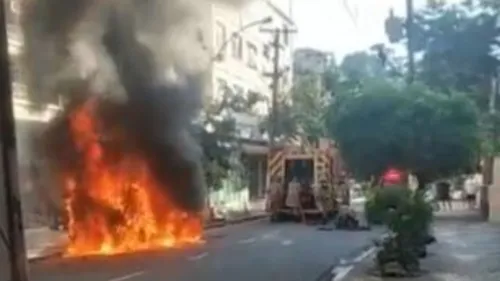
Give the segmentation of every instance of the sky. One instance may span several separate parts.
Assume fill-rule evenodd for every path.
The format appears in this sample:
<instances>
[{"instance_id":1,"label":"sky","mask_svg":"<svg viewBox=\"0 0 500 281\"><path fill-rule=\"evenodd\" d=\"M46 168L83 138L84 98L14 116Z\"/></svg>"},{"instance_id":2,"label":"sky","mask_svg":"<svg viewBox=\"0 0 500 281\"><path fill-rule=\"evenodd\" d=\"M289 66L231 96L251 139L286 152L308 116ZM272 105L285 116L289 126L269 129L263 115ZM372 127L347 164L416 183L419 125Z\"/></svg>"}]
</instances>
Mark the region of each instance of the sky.
<instances>
[{"instance_id":1,"label":"sky","mask_svg":"<svg viewBox=\"0 0 500 281\"><path fill-rule=\"evenodd\" d=\"M388 43L384 31L384 23L385 19L388 15L390 8L394 8L396 15L406 15L405 0L292 0L292 16L297 24L298 30L295 41L295 47L311 47L325 51L333 52L337 60L341 60L345 55L360 50L365 50L377 43ZM426 2L426 0L414 0L415 8L422 7ZM456 2L456 0L450 0L447 2Z\"/></svg>"}]
</instances>

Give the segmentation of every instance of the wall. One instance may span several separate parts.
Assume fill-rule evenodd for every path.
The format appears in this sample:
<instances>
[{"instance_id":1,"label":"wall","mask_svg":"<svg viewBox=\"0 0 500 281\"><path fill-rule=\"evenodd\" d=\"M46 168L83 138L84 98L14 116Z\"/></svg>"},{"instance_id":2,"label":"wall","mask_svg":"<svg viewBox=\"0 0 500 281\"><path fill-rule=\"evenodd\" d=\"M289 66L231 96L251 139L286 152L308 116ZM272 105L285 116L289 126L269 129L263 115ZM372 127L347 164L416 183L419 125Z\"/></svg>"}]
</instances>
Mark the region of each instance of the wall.
<instances>
[{"instance_id":1,"label":"wall","mask_svg":"<svg viewBox=\"0 0 500 281\"><path fill-rule=\"evenodd\" d=\"M489 210L489 222L500 223L500 157L496 157L494 161L493 176L493 184L489 188L488 192Z\"/></svg>"},{"instance_id":2,"label":"wall","mask_svg":"<svg viewBox=\"0 0 500 281\"><path fill-rule=\"evenodd\" d=\"M272 71L272 64L273 52L271 44L273 38L271 33L266 33L261 31L261 27L269 28L282 27L290 24L265 1L259 0L250 3L239 9L226 5L220 4L213 6L213 43L216 43L217 24L222 24L225 26L227 39L231 36L233 32L239 31L243 26L270 16L274 19L272 23L260 26L253 26L243 31L238 34L242 42L242 56L236 58L233 46L239 39L234 39L229 42L223 53L224 57L222 61L214 63L212 71L212 92L216 98L221 91L221 78L231 88L237 91L241 91L245 93L254 92L264 95L268 100L268 104L262 104L258 109L259 115L267 115L269 103L271 99L270 79L265 74ZM287 43L281 53L281 68L292 68L291 44ZM256 48L255 67L250 67L249 63L251 56L249 49L248 44L253 44ZM286 85L282 85L285 93L291 85L291 71L287 71L284 80Z\"/></svg>"}]
</instances>

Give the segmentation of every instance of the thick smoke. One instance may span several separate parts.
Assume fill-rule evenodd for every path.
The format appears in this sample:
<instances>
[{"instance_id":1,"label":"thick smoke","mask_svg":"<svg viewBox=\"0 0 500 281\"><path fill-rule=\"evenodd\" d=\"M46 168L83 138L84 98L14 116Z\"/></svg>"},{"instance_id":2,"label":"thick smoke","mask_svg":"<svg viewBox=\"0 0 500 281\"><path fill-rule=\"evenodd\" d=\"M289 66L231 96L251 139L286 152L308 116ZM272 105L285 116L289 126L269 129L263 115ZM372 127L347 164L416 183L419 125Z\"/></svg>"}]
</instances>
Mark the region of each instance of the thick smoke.
<instances>
[{"instance_id":1,"label":"thick smoke","mask_svg":"<svg viewBox=\"0 0 500 281\"><path fill-rule=\"evenodd\" d=\"M37 101L45 101L57 94L62 94L68 102L62 115L52 123L44 138L49 158L57 171L78 169L82 158L73 148L68 125L68 117L72 110L90 99L99 98L99 117L110 129L119 128L125 131L126 140L120 143L117 151L139 152L145 156L157 179L179 206L190 211L199 211L204 205L204 183L200 163L201 151L189 132L191 122L197 115L202 103L200 84L201 72L209 62L210 56L199 41L198 33L199 23L204 21L211 1L176 0L25 0L23 8L22 25L25 37L25 76L32 98ZM233 5L242 5L242 0L218 0ZM109 146L118 146L112 140ZM104 145L106 136L102 136Z\"/></svg>"}]
</instances>

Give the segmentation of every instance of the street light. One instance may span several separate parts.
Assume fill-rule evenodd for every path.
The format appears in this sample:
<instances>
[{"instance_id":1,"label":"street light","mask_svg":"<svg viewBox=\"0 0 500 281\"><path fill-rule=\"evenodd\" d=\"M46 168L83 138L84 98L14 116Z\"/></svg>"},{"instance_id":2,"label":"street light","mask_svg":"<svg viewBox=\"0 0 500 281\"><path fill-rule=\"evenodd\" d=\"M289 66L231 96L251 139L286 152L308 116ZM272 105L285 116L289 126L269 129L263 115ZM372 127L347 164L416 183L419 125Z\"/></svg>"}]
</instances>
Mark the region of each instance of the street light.
<instances>
[{"instance_id":1,"label":"street light","mask_svg":"<svg viewBox=\"0 0 500 281\"><path fill-rule=\"evenodd\" d=\"M213 62L220 59L222 55L223 52L229 43L233 40L244 31L255 26L272 23L273 19L271 16L269 16L255 21L253 21L244 25L237 30L231 33L231 34L223 43L211 59L211 62Z\"/></svg>"}]
</instances>

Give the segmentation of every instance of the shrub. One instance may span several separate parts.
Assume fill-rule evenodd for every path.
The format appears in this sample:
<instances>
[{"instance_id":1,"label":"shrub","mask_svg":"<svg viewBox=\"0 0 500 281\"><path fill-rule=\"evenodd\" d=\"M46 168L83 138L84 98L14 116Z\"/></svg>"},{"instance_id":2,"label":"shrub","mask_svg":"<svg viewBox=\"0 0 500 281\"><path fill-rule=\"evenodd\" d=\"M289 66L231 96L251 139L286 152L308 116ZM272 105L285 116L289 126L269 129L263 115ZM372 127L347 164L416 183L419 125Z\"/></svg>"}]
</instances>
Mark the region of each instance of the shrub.
<instances>
[{"instance_id":1,"label":"shrub","mask_svg":"<svg viewBox=\"0 0 500 281\"><path fill-rule=\"evenodd\" d=\"M391 262L397 262L406 272L419 270L419 263L418 258L426 255L425 246L429 236L429 229L433 217L432 206L425 200L423 192L419 191L413 192L407 188L401 187L392 187L374 190L367 202L367 214L374 212L371 219L383 223L393 233L380 244L381 248L377 255L377 263L382 274L385 272L385 264Z\"/></svg>"},{"instance_id":2,"label":"shrub","mask_svg":"<svg viewBox=\"0 0 500 281\"><path fill-rule=\"evenodd\" d=\"M378 225L387 223L388 210L395 208L403 202L409 200L411 193L411 191L405 187L399 186L393 186L395 187L383 188L374 188L367 192L367 199L365 207L366 216L369 223Z\"/></svg>"}]
</instances>

